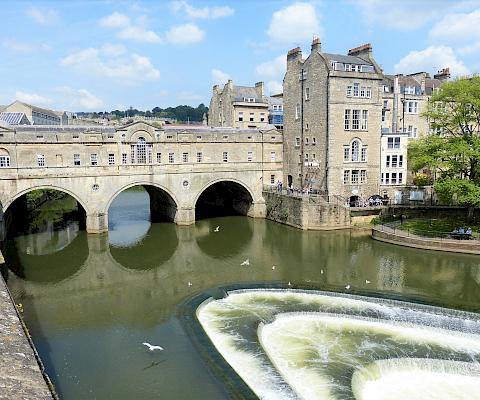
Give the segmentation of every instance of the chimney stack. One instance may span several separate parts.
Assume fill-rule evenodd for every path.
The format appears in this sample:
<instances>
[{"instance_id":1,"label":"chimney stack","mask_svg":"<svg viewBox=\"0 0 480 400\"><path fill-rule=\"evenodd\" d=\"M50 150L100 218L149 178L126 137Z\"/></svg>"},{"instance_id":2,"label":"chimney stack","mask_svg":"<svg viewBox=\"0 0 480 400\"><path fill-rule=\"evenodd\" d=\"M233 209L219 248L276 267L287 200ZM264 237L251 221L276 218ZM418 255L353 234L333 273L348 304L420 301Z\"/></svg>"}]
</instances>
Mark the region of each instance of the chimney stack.
<instances>
[{"instance_id":1,"label":"chimney stack","mask_svg":"<svg viewBox=\"0 0 480 400\"><path fill-rule=\"evenodd\" d=\"M312 53L315 51L321 52L321 42L319 37L315 36L314 37L311 46L311 51Z\"/></svg>"},{"instance_id":2,"label":"chimney stack","mask_svg":"<svg viewBox=\"0 0 480 400\"><path fill-rule=\"evenodd\" d=\"M287 54L287 62L288 62L301 59L302 57L302 51L300 47L296 47L296 48L290 50Z\"/></svg>"},{"instance_id":3,"label":"chimney stack","mask_svg":"<svg viewBox=\"0 0 480 400\"><path fill-rule=\"evenodd\" d=\"M255 83L256 92L261 100L264 96L264 82L261 82L263 81Z\"/></svg>"},{"instance_id":4,"label":"chimney stack","mask_svg":"<svg viewBox=\"0 0 480 400\"><path fill-rule=\"evenodd\" d=\"M449 79L451 75L450 72L449 67L446 67L438 71L438 73L434 75L434 79L438 79L439 80L444 81Z\"/></svg>"}]
</instances>

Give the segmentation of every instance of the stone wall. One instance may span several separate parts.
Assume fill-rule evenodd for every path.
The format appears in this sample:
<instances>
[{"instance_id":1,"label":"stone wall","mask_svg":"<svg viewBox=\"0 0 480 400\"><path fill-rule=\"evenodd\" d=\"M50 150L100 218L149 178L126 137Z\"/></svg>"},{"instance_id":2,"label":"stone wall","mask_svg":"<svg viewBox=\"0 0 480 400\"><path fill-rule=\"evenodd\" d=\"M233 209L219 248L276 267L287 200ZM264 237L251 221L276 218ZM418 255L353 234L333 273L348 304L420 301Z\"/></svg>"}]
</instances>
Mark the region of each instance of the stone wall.
<instances>
[{"instance_id":1,"label":"stone wall","mask_svg":"<svg viewBox=\"0 0 480 400\"><path fill-rule=\"evenodd\" d=\"M350 228L350 211L343 205L328 203L319 197L296 197L283 194L268 192L264 192L263 195L266 201L267 219L282 223L302 229L309 230L325 230Z\"/></svg>"},{"instance_id":2,"label":"stone wall","mask_svg":"<svg viewBox=\"0 0 480 400\"><path fill-rule=\"evenodd\" d=\"M468 209L464 207L448 206L389 206L382 210L380 216L385 219L399 219L401 215L405 216L407 218L416 219L434 219L457 218L466 218L468 213ZM476 208L474 212L474 219L480 219L480 208Z\"/></svg>"}]
</instances>

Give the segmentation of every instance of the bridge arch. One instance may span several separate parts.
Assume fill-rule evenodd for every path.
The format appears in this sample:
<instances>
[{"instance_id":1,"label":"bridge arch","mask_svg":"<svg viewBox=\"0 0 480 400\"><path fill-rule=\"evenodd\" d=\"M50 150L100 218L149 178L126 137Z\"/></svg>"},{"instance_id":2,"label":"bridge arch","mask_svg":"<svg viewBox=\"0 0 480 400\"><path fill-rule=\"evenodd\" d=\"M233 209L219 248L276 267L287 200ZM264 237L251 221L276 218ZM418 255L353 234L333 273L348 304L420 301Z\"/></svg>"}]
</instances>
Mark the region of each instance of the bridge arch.
<instances>
[{"instance_id":1,"label":"bridge arch","mask_svg":"<svg viewBox=\"0 0 480 400\"><path fill-rule=\"evenodd\" d=\"M21 191L17 193L13 196L5 201L3 205L3 212L6 212L8 208L12 205L15 200L26 194L35 190L47 189L56 190L67 194L74 198L82 207L88 216L89 210L87 204L84 200L80 198L77 194L70 190L63 187L52 185L40 185L38 186L30 187Z\"/></svg>"},{"instance_id":2,"label":"bridge arch","mask_svg":"<svg viewBox=\"0 0 480 400\"><path fill-rule=\"evenodd\" d=\"M216 215L226 215L237 214L253 216L253 207L256 199L254 193L248 185L240 180L232 178L220 178L209 182L201 189L195 198L194 204L196 220Z\"/></svg>"},{"instance_id":3,"label":"bridge arch","mask_svg":"<svg viewBox=\"0 0 480 400\"><path fill-rule=\"evenodd\" d=\"M105 207L104 212L107 215L112 204L119 194L133 187L142 186L148 193L150 197L150 205L152 222L163 220L169 220L174 222L179 205L178 199L176 197L168 188L153 182L143 181L138 181L125 185L112 194L108 200Z\"/></svg>"}]
</instances>

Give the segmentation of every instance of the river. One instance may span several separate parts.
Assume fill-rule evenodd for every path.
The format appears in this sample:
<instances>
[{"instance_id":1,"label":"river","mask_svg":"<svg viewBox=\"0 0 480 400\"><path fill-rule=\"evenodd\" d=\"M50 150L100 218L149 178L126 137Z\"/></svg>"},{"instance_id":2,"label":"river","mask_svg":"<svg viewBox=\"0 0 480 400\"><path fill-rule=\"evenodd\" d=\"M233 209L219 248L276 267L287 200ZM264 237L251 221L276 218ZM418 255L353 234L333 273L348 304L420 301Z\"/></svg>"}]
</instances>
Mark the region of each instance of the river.
<instances>
[{"instance_id":1,"label":"river","mask_svg":"<svg viewBox=\"0 0 480 400\"><path fill-rule=\"evenodd\" d=\"M473 312L480 312L480 257L418 250L373 241L368 235L354 231L317 232L299 230L268 221L239 216L213 218L199 221L194 226L180 227L172 223L150 223L149 198L145 191L126 191L118 196L109 210L109 235L87 235L76 221L65 221L61 227L51 227L40 232L19 234L5 243L4 250L8 266L7 283L17 303L22 303L24 319L46 369L62 399L221 399L244 396L239 385L229 385L228 371L218 374L218 368L210 368L216 348L192 337L198 329L194 307L185 307L209 296L221 297L223 290L262 287L284 288L292 292L300 289L328 297L329 292L344 293L349 301L359 301L364 296L377 298L369 305L397 300ZM266 352L273 352L276 357L292 357L280 353L271 337L294 326L307 332L312 322L308 319L286 314L284 319L268 320L259 336L268 335L264 339ZM142 342L163 346L163 351L150 352ZM376 335L384 335L391 328L373 324ZM402 353L400 358L425 356L424 352ZM461 313L451 316L462 321L475 314ZM357 322L348 320L348 330L360 329ZM341 328L329 325L329 338ZM422 306L411 304L412 309L422 313ZM465 354L454 360L465 363ZM317 335L320 343L327 332ZM352 396L350 389L340 396ZM322 322L327 316L317 316Z\"/></svg>"}]
</instances>

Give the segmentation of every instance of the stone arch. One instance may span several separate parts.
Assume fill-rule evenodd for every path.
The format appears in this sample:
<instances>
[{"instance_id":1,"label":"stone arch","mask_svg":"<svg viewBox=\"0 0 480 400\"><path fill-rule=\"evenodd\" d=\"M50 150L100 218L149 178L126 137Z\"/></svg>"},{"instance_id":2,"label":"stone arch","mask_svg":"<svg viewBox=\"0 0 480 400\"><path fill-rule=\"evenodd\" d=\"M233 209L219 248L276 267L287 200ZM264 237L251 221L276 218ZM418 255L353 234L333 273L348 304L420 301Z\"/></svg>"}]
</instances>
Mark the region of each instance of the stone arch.
<instances>
[{"instance_id":1,"label":"stone arch","mask_svg":"<svg viewBox=\"0 0 480 400\"><path fill-rule=\"evenodd\" d=\"M113 194L108 201L105 208L104 214L108 215L109 210L114 200L119 194L128 189L137 186L143 186L149 195L150 203L150 222L161 222L165 221L176 222L178 209L179 209L179 203L175 195L170 190L163 186L152 182L145 182L144 181L127 184Z\"/></svg>"},{"instance_id":2,"label":"stone arch","mask_svg":"<svg viewBox=\"0 0 480 400\"><path fill-rule=\"evenodd\" d=\"M238 214L243 215L255 216L254 207L255 197L249 186L243 182L236 179L228 178L223 178L212 181L205 185L197 195L194 203L196 219L200 219L213 216ZM212 188L218 186L219 192L215 192Z\"/></svg>"},{"instance_id":3,"label":"stone arch","mask_svg":"<svg viewBox=\"0 0 480 400\"><path fill-rule=\"evenodd\" d=\"M251 197L253 202L257 201L255 196L254 196L253 192L249 186L245 183L240 180L233 178L217 178L217 179L210 181L205 185L202 188L197 194L195 198L193 203L193 207L195 207L199 198L203 192L211 186L217 183L224 182L232 182L237 184L241 186L249 193Z\"/></svg>"},{"instance_id":4,"label":"stone arch","mask_svg":"<svg viewBox=\"0 0 480 400\"><path fill-rule=\"evenodd\" d=\"M152 186L163 191L170 196L178 210L179 206L179 202L175 195L166 187L153 182L143 181L137 181L139 182L134 182L126 185L117 190L109 199L104 210L105 213L107 213L114 199L122 192L133 187L138 186Z\"/></svg>"},{"instance_id":5,"label":"stone arch","mask_svg":"<svg viewBox=\"0 0 480 400\"><path fill-rule=\"evenodd\" d=\"M74 198L80 204L87 215L88 215L89 211L88 207L86 202L80 198L77 194L68 189L62 187L51 185L40 185L38 186L30 187L19 192L5 202L3 211L6 212L9 207L13 204L13 202L22 196L34 190L47 189L57 190L67 194Z\"/></svg>"}]
</instances>

